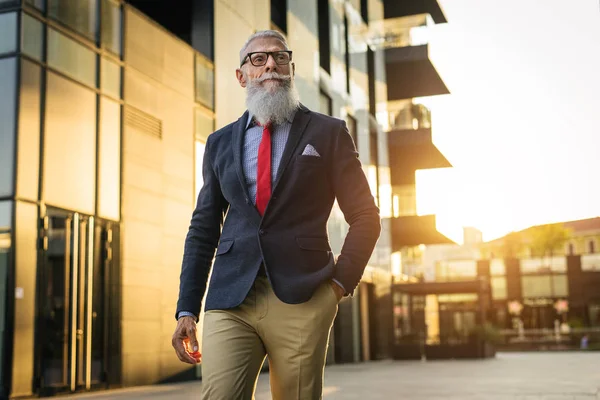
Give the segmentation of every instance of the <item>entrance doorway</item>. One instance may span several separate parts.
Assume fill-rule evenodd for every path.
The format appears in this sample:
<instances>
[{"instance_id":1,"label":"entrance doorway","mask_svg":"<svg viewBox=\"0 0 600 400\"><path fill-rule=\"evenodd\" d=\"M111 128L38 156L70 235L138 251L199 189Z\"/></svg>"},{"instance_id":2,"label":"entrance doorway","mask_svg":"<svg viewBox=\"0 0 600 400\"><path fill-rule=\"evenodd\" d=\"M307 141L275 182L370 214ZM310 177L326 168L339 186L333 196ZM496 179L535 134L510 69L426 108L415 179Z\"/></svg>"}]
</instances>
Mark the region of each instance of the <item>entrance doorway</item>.
<instances>
[{"instance_id":1,"label":"entrance doorway","mask_svg":"<svg viewBox=\"0 0 600 400\"><path fill-rule=\"evenodd\" d=\"M43 220L43 242L38 275L38 307L36 363L39 391L41 395L63 392L83 391L106 386L108 373L108 304L113 244L113 223L78 213L49 209Z\"/></svg>"}]
</instances>

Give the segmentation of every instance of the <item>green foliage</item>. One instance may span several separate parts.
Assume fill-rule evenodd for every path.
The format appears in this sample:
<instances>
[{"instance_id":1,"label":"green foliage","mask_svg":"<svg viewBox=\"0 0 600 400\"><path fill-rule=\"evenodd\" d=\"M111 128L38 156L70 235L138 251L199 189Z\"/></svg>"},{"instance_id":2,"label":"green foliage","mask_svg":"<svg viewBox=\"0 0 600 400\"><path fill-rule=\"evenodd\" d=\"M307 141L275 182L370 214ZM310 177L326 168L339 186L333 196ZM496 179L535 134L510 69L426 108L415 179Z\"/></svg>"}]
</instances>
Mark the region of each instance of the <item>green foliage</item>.
<instances>
[{"instance_id":1,"label":"green foliage","mask_svg":"<svg viewBox=\"0 0 600 400\"><path fill-rule=\"evenodd\" d=\"M537 257L543 257L547 256L552 257L555 253L560 252L560 250L571 236L570 230L564 227L563 224L550 224L548 225L543 225L535 227L530 230L531 242L532 256Z\"/></svg>"},{"instance_id":2,"label":"green foliage","mask_svg":"<svg viewBox=\"0 0 600 400\"><path fill-rule=\"evenodd\" d=\"M524 247L523 240L522 236L520 232L511 232L504 237L502 246L500 250L502 254L503 258L517 258Z\"/></svg>"},{"instance_id":3,"label":"green foliage","mask_svg":"<svg viewBox=\"0 0 600 400\"><path fill-rule=\"evenodd\" d=\"M478 325L472 330L471 335L475 336L477 339L482 340L495 345L502 343L503 339L499 329L490 323L486 323L483 325Z\"/></svg>"}]
</instances>

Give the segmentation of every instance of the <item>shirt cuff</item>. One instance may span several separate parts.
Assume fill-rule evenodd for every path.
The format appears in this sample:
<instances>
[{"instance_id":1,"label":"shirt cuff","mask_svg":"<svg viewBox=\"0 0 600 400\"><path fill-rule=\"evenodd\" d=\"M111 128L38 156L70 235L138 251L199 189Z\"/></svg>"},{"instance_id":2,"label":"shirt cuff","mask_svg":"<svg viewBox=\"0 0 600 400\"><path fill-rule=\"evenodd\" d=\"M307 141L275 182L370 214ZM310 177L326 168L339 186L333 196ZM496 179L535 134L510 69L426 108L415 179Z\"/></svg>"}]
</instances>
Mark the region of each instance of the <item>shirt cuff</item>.
<instances>
[{"instance_id":1,"label":"shirt cuff","mask_svg":"<svg viewBox=\"0 0 600 400\"><path fill-rule=\"evenodd\" d=\"M333 283L334 282L344 290L344 293L347 293L347 290L345 288L337 279L333 278L332 279Z\"/></svg>"},{"instance_id":2,"label":"shirt cuff","mask_svg":"<svg viewBox=\"0 0 600 400\"><path fill-rule=\"evenodd\" d=\"M196 315L193 313L185 311L180 311L178 315L178 319L179 319L186 316L191 316L195 318L193 319L196 319Z\"/></svg>"}]
</instances>

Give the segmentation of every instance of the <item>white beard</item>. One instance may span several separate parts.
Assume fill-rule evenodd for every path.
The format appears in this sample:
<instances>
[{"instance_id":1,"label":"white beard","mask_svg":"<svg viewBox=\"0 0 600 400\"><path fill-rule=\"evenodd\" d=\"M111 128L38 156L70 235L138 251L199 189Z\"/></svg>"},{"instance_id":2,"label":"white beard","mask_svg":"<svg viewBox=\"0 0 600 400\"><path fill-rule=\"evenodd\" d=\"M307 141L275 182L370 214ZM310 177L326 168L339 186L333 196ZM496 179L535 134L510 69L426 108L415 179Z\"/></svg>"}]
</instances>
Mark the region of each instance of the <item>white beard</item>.
<instances>
[{"instance_id":1,"label":"white beard","mask_svg":"<svg viewBox=\"0 0 600 400\"><path fill-rule=\"evenodd\" d=\"M289 119L292 114L299 106L299 96L295 87L293 80L290 75L283 75L275 73L265 73L259 78L252 80L248 78L246 104L249 111L260 124L264 125L270 121L272 124L281 124ZM281 79L278 87L272 87L277 84L273 82L266 83L266 87L262 85L263 81L270 78Z\"/></svg>"}]
</instances>

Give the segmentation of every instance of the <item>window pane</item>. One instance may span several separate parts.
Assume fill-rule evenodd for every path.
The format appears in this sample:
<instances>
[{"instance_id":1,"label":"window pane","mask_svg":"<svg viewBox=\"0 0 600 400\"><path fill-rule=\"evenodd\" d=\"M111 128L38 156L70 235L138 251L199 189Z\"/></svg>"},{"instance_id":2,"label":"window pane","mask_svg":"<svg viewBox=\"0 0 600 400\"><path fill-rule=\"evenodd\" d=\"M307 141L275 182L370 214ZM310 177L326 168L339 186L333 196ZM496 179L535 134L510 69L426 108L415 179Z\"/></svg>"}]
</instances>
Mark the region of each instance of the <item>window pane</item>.
<instances>
[{"instance_id":1,"label":"window pane","mask_svg":"<svg viewBox=\"0 0 600 400\"><path fill-rule=\"evenodd\" d=\"M15 58L9 58L0 60L0 141L0 196L9 196L13 195L14 177L15 126L15 119L16 109L15 105L16 89L16 71L17 63Z\"/></svg>"},{"instance_id":2,"label":"window pane","mask_svg":"<svg viewBox=\"0 0 600 400\"><path fill-rule=\"evenodd\" d=\"M214 71L212 66L200 56L196 54L196 69L195 73L196 87L196 101L200 102L211 109L214 109L214 97L213 93L214 83Z\"/></svg>"},{"instance_id":3,"label":"window pane","mask_svg":"<svg viewBox=\"0 0 600 400\"><path fill-rule=\"evenodd\" d=\"M81 45L52 29L48 30L48 64L52 67L57 69L90 86L95 87L95 81L96 69L95 60L96 54L91 50Z\"/></svg>"},{"instance_id":4,"label":"window pane","mask_svg":"<svg viewBox=\"0 0 600 400\"><path fill-rule=\"evenodd\" d=\"M96 31L95 27L96 21L96 0L48 0L48 15L52 18L62 23L92 40L96 38Z\"/></svg>"},{"instance_id":5,"label":"window pane","mask_svg":"<svg viewBox=\"0 0 600 400\"><path fill-rule=\"evenodd\" d=\"M332 101L330 97L326 94L322 92L320 92L319 103L319 111L324 114L328 115L332 115Z\"/></svg>"},{"instance_id":6,"label":"window pane","mask_svg":"<svg viewBox=\"0 0 600 400\"><path fill-rule=\"evenodd\" d=\"M507 285L505 277L492 277L491 279L492 293L493 299L498 300L503 300L507 298Z\"/></svg>"},{"instance_id":7,"label":"window pane","mask_svg":"<svg viewBox=\"0 0 600 400\"><path fill-rule=\"evenodd\" d=\"M96 161L96 96L95 92L49 71L47 79L46 119L45 123L43 177L43 193L44 199L48 204L93 215L95 211Z\"/></svg>"},{"instance_id":8,"label":"window pane","mask_svg":"<svg viewBox=\"0 0 600 400\"><path fill-rule=\"evenodd\" d=\"M17 15L16 12L0 14L0 54L15 52L17 45Z\"/></svg>"},{"instance_id":9,"label":"window pane","mask_svg":"<svg viewBox=\"0 0 600 400\"><path fill-rule=\"evenodd\" d=\"M566 275L554 275L553 278L553 283L554 297L567 297L568 295L568 280Z\"/></svg>"},{"instance_id":10,"label":"window pane","mask_svg":"<svg viewBox=\"0 0 600 400\"><path fill-rule=\"evenodd\" d=\"M120 66L117 64L105 58L102 58L101 63L101 83L102 91L107 94L116 98L120 98L121 85L121 81Z\"/></svg>"},{"instance_id":11,"label":"window pane","mask_svg":"<svg viewBox=\"0 0 600 400\"><path fill-rule=\"evenodd\" d=\"M38 200L39 182L40 125L40 99L41 67L34 63L23 59L21 62L21 90L20 94L18 135L17 184L16 190L19 197L34 201Z\"/></svg>"},{"instance_id":12,"label":"window pane","mask_svg":"<svg viewBox=\"0 0 600 400\"><path fill-rule=\"evenodd\" d=\"M12 202L8 201L0 201L0 232L10 231L10 227L12 226Z\"/></svg>"},{"instance_id":13,"label":"window pane","mask_svg":"<svg viewBox=\"0 0 600 400\"><path fill-rule=\"evenodd\" d=\"M473 260L453 260L449 261L438 261L436 267L436 281L442 281L470 280L475 278L477 274L477 262Z\"/></svg>"},{"instance_id":14,"label":"window pane","mask_svg":"<svg viewBox=\"0 0 600 400\"><path fill-rule=\"evenodd\" d=\"M28 4L43 11L44 9L44 0L24 0L24 4Z\"/></svg>"},{"instance_id":15,"label":"window pane","mask_svg":"<svg viewBox=\"0 0 600 400\"><path fill-rule=\"evenodd\" d=\"M7 289L6 285L7 281L7 274L10 266L9 263L10 260L9 255L11 247L12 204L12 202L4 201L0 203L0 335L4 337L6 326L5 320L6 302L7 295L6 294ZM2 368L4 363L0 363L0 384L4 384L4 372ZM5 350L3 346L4 341L0 341L0 358L4 359Z\"/></svg>"},{"instance_id":16,"label":"window pane","mask_svg":"<svg viewBox=\"0 0 600 400\"><path fill-rule=\"evenodd\" d=\"M522 291L523 297L527 298L536 297L552 297L552 284L550 275L545 275L543 276L522 276Z\"/></svg>"},{"instance_id":17,"label":"window pane","mask_svg":"<svg viewBox=\"0 0 600 400\"><path fill-rule=\"evenodd\" d=\"M502 276L506 274L504 260L502 259L492 259L490 263L490 272L492 276Z\"/></svg>"},{"instance_id":18,"label":"window pane","mask_svg":"<svg viewBox=\"0 0 600 400\"><path fill-rule=\"evenodd\" d=\"M102 46L118 55L121 55L121 8L119 4L111 0L103 0L102 7L101 38Z\"/></svg>"},{"instance_id":19,"label":"window pane","mask_svg":"<svg viewBox=\"0 0 600 400\"><path fill-rule=\"evenodd\" d=\"M0 0L0 8L6 6L8 7L9 6L18 4L19 0Z\"/></svg>"},{"instance_id":20,"label":"window pane","mask_svg":"<svg viewBox=\"0 0 600 400\"><path fill-rule=\"evenodd\" d=\"M100 216L117 221L120 219L120 157L121 109L120 104L102 96L100 105L101 111L99 146L99 152L98 197L99 201L98 208L98 212Z\"/></svg>"},{"instance_id":21,"label":"window pane","mask_svg":"<svg viewBox=\"0 0 600 400\"><path fill-rule=\"evenodd\" d=\"M42 61L43 47L43 24L38 20L32 17L27 14L23 13L22 26L22 52L28 55L39 61Z\"/></svg>"}]
</instances>

